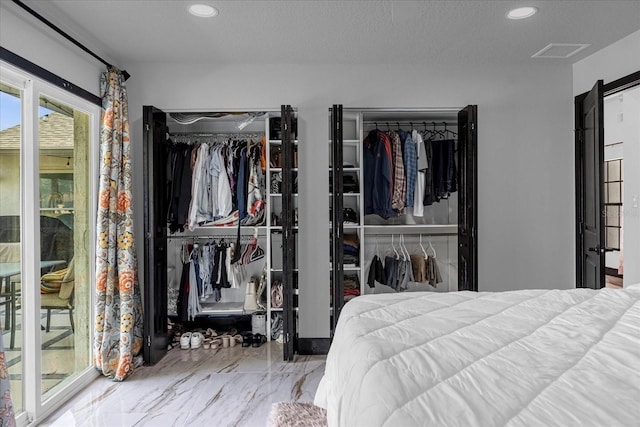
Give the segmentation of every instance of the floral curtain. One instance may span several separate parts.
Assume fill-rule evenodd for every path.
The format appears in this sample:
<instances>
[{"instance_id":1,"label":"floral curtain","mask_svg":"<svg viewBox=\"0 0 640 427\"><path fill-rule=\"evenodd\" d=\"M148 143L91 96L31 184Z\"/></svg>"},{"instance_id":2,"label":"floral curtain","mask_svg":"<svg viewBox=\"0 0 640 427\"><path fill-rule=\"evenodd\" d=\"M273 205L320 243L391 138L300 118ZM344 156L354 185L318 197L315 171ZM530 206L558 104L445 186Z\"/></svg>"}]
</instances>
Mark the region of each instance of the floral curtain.
<instances>
[{"instance_id":1,"label":"floral curtain","mask_svg":"<svg viewBox=\"0 0 640 427\"><path fill-rule=\"evenodd\" d=\"M99 203L97 215L96 290L97 296L94 341L94 366L106 376L116 381L122 381L133 372L134 367L142 363L141 351L143 342L142 333L142 308L133 231L131 146L129 132L127 97L123 73L116 69L110 69L101 75L102 113L101 119L100 152Z\"/></svg>"},{"instance_id":2,"label":"floral curtain","mask_svg":"<svg viewBox=\"0 0 640 427\"><path fill-rule=\"evenodd\" d=\"M4 330L0 329L0 427L15 427L16 425L10 389L10 382L9 373L7 367L2 338Z\"/></svg>"}]
</instances>

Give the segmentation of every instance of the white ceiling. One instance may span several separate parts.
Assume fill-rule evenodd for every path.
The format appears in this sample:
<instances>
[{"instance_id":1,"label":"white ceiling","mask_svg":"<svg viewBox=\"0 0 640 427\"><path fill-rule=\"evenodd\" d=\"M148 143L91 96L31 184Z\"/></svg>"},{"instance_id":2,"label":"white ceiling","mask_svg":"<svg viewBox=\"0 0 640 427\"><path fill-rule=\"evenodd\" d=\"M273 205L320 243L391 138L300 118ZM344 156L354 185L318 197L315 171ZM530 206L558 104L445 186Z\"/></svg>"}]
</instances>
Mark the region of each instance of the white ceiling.
<instances>
[{"instance_id":1,"label":"white ceiling","mask_svg":"<svg viewBox=\"0 0 640 427\"><path fill-rule=\"evenodd\" d=\"M175 0L100 1L96 0L24 0L26 4L38 11L92 49L124 68L132 62L151 61L223 64L230 63L350 64L399 63L504 64L549 62L572 63L640 29L640 0L572 1L509 0L499 1L433 1L379 0L332 1L322 0L257 1L200 0L219 8L220 16L207 19L192 17L185 9L195 1ZM530 57L550 43L584 43L592 45L568 59L544 59ZM533 18L517 21L507 20L504 15L512 6L535 5L540 10Z\"/></svg>"}]
</instances>

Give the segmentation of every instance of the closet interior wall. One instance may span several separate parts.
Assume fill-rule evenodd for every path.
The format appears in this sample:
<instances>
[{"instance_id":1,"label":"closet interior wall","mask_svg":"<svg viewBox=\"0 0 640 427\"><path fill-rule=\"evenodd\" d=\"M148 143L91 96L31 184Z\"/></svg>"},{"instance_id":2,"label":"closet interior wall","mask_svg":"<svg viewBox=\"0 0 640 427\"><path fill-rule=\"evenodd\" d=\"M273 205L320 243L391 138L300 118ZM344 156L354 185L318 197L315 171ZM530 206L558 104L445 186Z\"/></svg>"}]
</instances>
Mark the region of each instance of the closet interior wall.
<instances>
[{"instance_id":1,"label":"closet interior wall","mask_svg":"<svg viewBox=\"0 0 640 427\"><path fill-rule=\"evenodd\" d=\"M426 282L409 282L406 291L458 291L458 198L457 191L425 207L421 215L414 215L412 208L406 208L403 214L388 218L373 214L365 215L364 149L363 142L370 132L377 129L382 132L403 130L411 133L414 129L426 138L430 136L433 140L454 139L457 148L457 121L458 109L408 110L349 109L345 108L342 114L342 167L343 183L342 193L343 215L343 245L354 238L359 244L356 258L344 256L343 265L345 289L349 287L348 282L355 279L360 294L398 292L393 288L377 282L373 288L366 283L372 260L376 254L384 261L386 256L402 257L402 252L411 255L434 255L443 281L433 286ZM334 172L333 154L330 149L330 177ZM330 185L330 208L336 202ZM425 156L425 148L423 143L419 149L419 156ZM345 301L349 299L345 290Z\"/></svg>"}]
</instances>

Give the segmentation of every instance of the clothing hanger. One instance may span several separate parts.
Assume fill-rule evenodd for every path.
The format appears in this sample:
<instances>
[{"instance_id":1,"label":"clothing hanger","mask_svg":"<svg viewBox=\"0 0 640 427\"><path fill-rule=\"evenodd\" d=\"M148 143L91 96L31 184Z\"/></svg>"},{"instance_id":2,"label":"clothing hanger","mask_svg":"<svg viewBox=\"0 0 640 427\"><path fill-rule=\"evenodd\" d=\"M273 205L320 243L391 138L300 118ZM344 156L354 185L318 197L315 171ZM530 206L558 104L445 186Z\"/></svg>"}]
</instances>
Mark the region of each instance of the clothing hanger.
<instances>
[{"instance_id":1,"label":"clothing hanger","mask_svg":"<svg viewBox=\"0 0 640 427\"><path fill-rule=\"evenodd\" d=\"M396 249L394 242L394 236L392 233L391 238L391 242L392 248L395 254L397 260L398 259L400 258L398 251Z\"/></svg>"},{"instance_id":2,"label":"clothing hanger","mask_svg":"<svg viewBox=\"0 0 640 427\"><path fill-rule=\"evenodd\" d=\"M457 133L448 129L447 127L447 123L443 121L444 129L445 134L448 133L452 134L453 137L456 137L457 135Z\"/></svg>"},{"instance_id":3,"label":"clothing hanger","mask_svg":"<svg viewBox=\"0 0 640 427\"><path fill-rule=\"evenodd\" d=\"M378 239L376 236L375 243L376 255L380 260L379 248L378 243Z\"/></svg>"},{"instance_id":4,"label":"clothing hanger","mask_svg":"<svg viewBox=\"0 0 640 427\"><path fill-rule=\"evenodd\" d=\"M422 236L420 233L419 238L419 245L424 255L425 260L428 256L428 255L422 243Z\"/></svg>"},{"instance_id":5,"label":"clothing hanger","mask_svg":"<svg viewBox=\"0 0 640 427\"><path fill-rule=\"evenodd\" d=\"M437 257L435 249L432 245L431 241L429 241L428 244L429 244L429 248L433 251L433 258L436 259Z\"/></svg>"},{"instance_id":6,"label":"clothing hanger","mask_svg":"<svg viewBox=\"0 0 640 427\"><path fill-rule=\"evenodd\" d=\"M258 260L264 257L265 255L265 251L258 245L256 245L252 253L251 253L249 258L251 262Z\"/></svg>"},{"instance_id":7,"label":"clothing hanger","mask_svg":"<svg viewBox=\"0 0 640 427\"><path fill-rule=\"evenodd\" d=\"M255 261L264 257L265 253L265 251L259 246L257 238L258 238L258 231L257 227L254 227L254 233L253 238L255 242L255 245L249 257L250 262L251 261Z\"/></svg>"},{"instance_id":8,"label":"clothing hanger","mask_svg":"<svg viewBox=\"0 0 640 427\"><path fill-rule=\"evenodd\" d=\"M400 235L401 239L400 244L404 254L404 260L406 261L410 260L410 255L405 243L404 235Z\"/></svg>"}]
</instances>

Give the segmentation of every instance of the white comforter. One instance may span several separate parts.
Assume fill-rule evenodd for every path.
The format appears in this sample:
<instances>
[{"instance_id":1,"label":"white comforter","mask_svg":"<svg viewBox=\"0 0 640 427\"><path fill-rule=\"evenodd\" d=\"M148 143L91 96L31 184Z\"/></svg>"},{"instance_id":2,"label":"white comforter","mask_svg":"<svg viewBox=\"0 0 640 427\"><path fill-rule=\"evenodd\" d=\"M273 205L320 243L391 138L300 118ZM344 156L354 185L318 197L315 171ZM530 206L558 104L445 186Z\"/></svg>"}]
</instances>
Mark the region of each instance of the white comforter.
<instances>
[{"instance_id":1,"label":"white comforter","mask_svg":"<svg viewBox=\"0 0 640 427\"><path fill-rule=\"evenodd\" d=\"M329 426L393 426L640 426L640 287L636 286L623 290L533 290L493 293L484 292L422 293L383 294L359 297L345 304L327 360L325 373L315 397L315 404L327 408Z\"/></svg>"}]
</instances>

